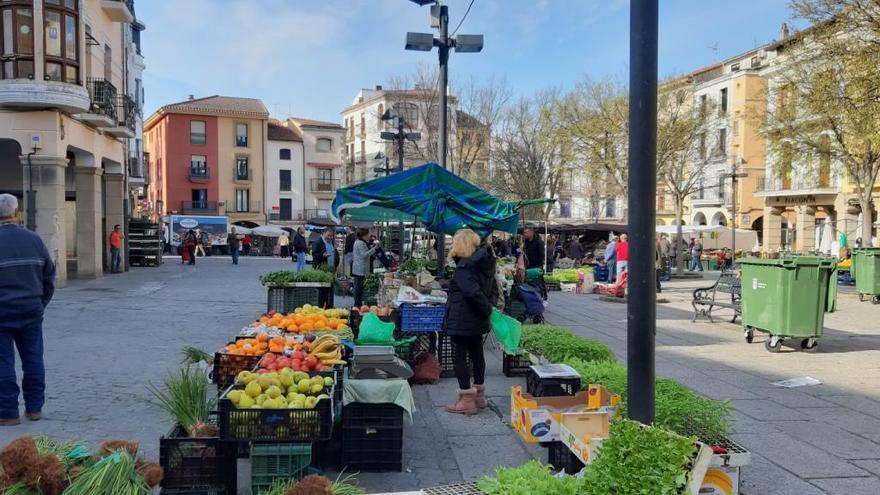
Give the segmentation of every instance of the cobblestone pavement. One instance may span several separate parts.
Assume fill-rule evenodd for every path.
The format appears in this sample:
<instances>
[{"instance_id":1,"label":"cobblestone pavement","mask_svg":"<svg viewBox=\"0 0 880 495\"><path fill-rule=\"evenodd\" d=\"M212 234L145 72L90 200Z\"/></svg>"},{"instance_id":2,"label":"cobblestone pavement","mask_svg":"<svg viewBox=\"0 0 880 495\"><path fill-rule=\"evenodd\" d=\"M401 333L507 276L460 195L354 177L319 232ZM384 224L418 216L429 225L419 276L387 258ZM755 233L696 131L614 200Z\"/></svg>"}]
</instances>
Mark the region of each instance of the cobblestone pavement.
<instances>
[{"instance_id":1,"label":"cobblestone pavement","mask_svg":"<svg viewBox=\"0 0 880 495\"><path fill-rule=\"evenodd\" d=\"M842 495L880 495L880 307L860 302L851 292L844 290L839 296L837 312L826 315L824 336L815 355L786 348L778 354L770 354L763 347L764 334L757 334L752 345L745 343L740 325L728 323L721 317L714 324L702 319L692 324L691 292L696 287L710 285L718 273L705 273L705 279L665 283L662 296L668 303L658 304L657 353L657 374L678 380L707 397L729 400L736 409L733 439L753 453L751 465L743 469L742 492L747 495L811 495L824 493ZM549 321L568 326L580 335L597 339L612 347L622 361L626 356L626 304L602 301L596 295L552 294L547 316ZM791 389L775 387L770 382L800 376L809 376L821 380L821 385ZM721 310L717 315L730 317L731 313Z\"/></svg>"}]
</instances>

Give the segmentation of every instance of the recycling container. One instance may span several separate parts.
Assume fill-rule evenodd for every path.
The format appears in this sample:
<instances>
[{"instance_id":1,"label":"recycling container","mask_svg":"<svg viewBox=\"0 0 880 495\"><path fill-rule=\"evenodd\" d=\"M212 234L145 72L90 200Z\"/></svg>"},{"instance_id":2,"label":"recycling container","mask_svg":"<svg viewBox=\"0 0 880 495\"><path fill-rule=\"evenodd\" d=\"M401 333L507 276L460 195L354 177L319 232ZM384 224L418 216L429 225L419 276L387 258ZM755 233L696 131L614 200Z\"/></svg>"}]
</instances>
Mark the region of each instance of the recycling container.
<instances>
[{"instance_id":1,"label":"recycling container","mask_svg":"<svg viewBox=\"0 0 880 495\"><path fill-rule=\"evenodd\" d=\"M823 332L825 311L833 310L836 293L829 293L829 286L836 267L833 259L816 257L798 257L794 258L770 259L746 258L739 260L742 270L742 320L748 342L756 329L769 334L764 346L771 352L779 352L784 339L799 339L801 350L814 351Z\"/></svg>"},{"instance_id":2,"label":"recycling container","mask_svg":"<svg viewBox=\"0 0 880 495\"><path fill-rule=\"evenodd\" d=\"M864 300L866 295L876 304L880 304L880 248L861 248L853 250L853 275L856 281L856 291L858 292L860 300Z\"/></svg>"}]
</instances>

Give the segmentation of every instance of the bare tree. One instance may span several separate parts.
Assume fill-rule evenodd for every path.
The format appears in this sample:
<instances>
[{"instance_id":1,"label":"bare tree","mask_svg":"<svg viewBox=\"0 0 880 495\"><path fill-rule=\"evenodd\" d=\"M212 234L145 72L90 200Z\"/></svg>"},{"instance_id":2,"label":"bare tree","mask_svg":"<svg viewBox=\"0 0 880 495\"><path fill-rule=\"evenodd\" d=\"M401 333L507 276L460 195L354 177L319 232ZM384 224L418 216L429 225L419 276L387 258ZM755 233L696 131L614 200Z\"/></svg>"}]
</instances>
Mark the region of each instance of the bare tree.
<instances>
[{"instance_id":1,"label":"bare tree","mask_svg":"<svg viewBox=\"0 0 880 495\"><path fill-rule=\"evenodd\" d=\"M529 98L522 98L503 114L493 146L495 169L492 183L495 190L509 199L515 200L550 197L555 199L565 175L572 170L573 157L572 148L558 127L558 118L553 112L558 106L559 95L555 90L547 90ZM553 207L552 203L545 206L526 207L524 211L525 218L546 219Z\"/></svg>"}]
</instances>

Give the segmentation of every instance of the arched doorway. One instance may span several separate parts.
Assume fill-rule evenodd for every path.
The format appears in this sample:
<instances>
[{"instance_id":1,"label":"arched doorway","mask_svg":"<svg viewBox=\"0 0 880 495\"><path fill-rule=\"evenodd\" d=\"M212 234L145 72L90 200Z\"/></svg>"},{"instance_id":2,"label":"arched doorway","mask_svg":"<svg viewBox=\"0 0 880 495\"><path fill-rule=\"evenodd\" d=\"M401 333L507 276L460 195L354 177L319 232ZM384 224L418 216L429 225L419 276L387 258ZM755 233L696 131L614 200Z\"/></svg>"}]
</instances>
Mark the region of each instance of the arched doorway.
<instances>
[{"instance_id":1,"label":"arched doorway","mask_svg":"<svg viewBox=\"0 0 880 495\"><path fill-rule=\"evenodd\" d=\"M698 212L694 215L692 224L698 226L703 225L707 225L707 221L705 216L702 212Z\"/></svg>"},{"instance_id":2,"label":"arched doorway","mask_svg":"<svg viewBox=\"0 0 880 495\"><path fill-rule=\"evenodd\" d=\"M22 201L24 184L23 175L23 168L21 158L21 147L17 140L9 139L0 139L0 193L6 193L14 195L19 199L20 209L23 209L24 205Z\"/></svg>"},{"instance_id":3,"label":"arched doorway","mask_svg":"<svg viewBox=\"0 0 880 495\"><path fill-rule=\"evenodd\" d=\"M727 226L727 219L725 214L721 212L717 212L713 215L711 225L716 226Z\"/></svg>"},{"instance_id":4,"label":"arched doorway","mask_svg":"<svg viewBox=\"0 0 880 495\"><path fill-rule=\"evenodd\" d=\"M753 230L757 232L758 241L761 246L764 246L763 239L763 216L760 216L753 221L750 227Z\"/></svg>"}]
</instances>

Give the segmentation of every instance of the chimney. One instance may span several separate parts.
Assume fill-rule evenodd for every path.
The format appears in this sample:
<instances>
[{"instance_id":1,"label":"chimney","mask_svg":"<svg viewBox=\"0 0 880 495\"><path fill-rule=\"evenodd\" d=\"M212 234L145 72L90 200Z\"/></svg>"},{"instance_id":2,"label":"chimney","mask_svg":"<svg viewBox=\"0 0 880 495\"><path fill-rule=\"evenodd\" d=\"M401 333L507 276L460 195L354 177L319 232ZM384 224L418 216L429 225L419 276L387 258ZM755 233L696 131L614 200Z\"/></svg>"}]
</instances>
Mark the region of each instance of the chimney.
<instances>
[{"instance_id":1,"label":"chimney","mask_svg":"<svg viewBox=\"0 0 880 495\"><path fill-rule=\"evenodd\" d=\"M377 91L381 91L383 90L383 86L381 85L375 85L375 90Z\"/></svg>"},{"instance_id":2,"label":"chimney","mask_svg":"<svg viewBox=\"0 0 880 495\"><path fill-rule=\"evenodd\" d=\"M789 38L790 34L789 28L787 24L788 23L783 23L780 29L780 34L779 32L780 40L780 41L784 41Z\"/></svg>"},{"instance_id":3,"label":"chimney","mask_svg":"<svg viewBox=\"0 0 880 495\"><path fill-rule=\"evenodd\" d=\"M188 101L193 101L195 99L193 94L189 94L188 97Z\"/></svg>"}]
</instances>

